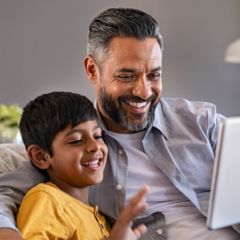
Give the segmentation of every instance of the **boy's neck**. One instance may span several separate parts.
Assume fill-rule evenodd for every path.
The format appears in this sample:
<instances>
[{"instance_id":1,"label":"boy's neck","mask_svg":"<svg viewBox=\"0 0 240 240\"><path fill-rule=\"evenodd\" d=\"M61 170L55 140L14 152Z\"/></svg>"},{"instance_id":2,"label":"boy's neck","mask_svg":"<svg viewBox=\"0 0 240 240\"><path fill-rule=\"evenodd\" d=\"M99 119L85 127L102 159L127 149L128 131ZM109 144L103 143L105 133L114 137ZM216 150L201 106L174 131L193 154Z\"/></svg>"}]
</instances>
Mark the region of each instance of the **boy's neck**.
<instances>
[{"instance_id":1,"label":"boy's neck","mask_svg":"<svg viewBox=\"0 0 240 240\"><path fill-rule=\"evenodd\" d=\"M53 183L64 192L71 196L72 197L80 201L84 204L88 206L90 206L88 199L89 191L89 186L80 188L72 186L65 182L59 179L53 179L50 176L49 181Z\"/></svg>"}]
</instances>

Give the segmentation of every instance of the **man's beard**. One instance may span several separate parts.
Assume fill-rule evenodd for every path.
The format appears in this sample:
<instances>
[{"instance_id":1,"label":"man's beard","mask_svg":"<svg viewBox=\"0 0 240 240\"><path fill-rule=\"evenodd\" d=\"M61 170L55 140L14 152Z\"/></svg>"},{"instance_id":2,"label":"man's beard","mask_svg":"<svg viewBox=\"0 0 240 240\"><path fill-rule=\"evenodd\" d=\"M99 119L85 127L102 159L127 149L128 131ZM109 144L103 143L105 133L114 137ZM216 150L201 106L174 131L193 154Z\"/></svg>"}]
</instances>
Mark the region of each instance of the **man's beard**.
<instances>
[{"instance_id":1,"label":"man's beard","mask_svg":"<svg viewBox=\"0 0 240 240\"><path fill-rule=\"evenodd\" d=\"M106 88L102 86L100 90L100 103L105 113L107 113L109 117L124 129L132 131L140 131L146 129L149 124L153 121L154 117L154 111L158 102L160 98L155 94L151 96L146 100L142 100L141 98L134 96L120 96L118 99L119 107L115 104L113 99L112 99L111 95L107 94ZM151 101L151 103L149 109L147 113L134 113L130 112L131 116L129 116L128 112L122 108L122 104L123 100L125 102L127 101L143 103L141 102L147 102Z\"/></svg>"}]
</instances>

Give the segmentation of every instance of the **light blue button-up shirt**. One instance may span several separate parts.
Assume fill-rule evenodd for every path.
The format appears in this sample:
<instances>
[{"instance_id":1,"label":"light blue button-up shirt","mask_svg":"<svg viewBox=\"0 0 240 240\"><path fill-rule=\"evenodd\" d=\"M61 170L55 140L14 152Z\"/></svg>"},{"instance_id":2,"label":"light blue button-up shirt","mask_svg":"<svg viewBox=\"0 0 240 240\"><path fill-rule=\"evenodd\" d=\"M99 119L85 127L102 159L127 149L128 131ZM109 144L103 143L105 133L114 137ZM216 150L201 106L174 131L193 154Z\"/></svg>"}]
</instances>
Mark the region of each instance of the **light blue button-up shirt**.
<instances>
[{"instance_id":1,"label":"light blue button-up shirt","mask_svg":"<svg viewBox=\"0 0 240 240\"><path fill-rule=\"evenodd\" d=\"M184 99L174 99L162 98L156 108L153 123L149 125L143 140L143 147L148 157L172 182L199 210L205 216L207 216L208 205L209 199L214 159L220 122L225 118L221 115L216 113L216 106L210 103L200 102L190 102ZM105 124L100 119L100 125L104 132L104 138L109 149L109 153L103 181L99 184L90 188L90 200L92 204L98 204L102 212L115 219L125 206L126 194L126 185L128 170L128 161L126 153L120 144L108 134ZM167 239L167 231L165 217L162 213L157 213L147 210L140 217L145 217L143 221L152 223L146 223L151 225L148 229L148 233L140 239ZM157 233L160 228L161 235Z\"/></svg>"}]
</instances>

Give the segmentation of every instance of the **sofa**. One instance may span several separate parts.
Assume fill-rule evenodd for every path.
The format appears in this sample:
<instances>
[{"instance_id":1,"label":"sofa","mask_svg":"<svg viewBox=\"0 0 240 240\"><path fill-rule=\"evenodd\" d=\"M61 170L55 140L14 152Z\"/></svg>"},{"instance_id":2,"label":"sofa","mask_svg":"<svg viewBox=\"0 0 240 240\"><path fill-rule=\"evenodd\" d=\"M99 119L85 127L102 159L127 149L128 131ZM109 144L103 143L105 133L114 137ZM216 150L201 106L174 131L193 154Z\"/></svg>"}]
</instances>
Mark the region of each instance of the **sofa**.
<instances>
[{"instance_id":1,"label":"sofa","mask_svg":"<svg viewBox=\"0 0 240 240\"><path fill-rule=\"evenodd\" d=\"M10 172L16 169L23 161L27 161L28 159L27 152L24 145L22 144L4 143L5 144L0 144L0 174L6 172Z\"/></svg>"}]
</instances>

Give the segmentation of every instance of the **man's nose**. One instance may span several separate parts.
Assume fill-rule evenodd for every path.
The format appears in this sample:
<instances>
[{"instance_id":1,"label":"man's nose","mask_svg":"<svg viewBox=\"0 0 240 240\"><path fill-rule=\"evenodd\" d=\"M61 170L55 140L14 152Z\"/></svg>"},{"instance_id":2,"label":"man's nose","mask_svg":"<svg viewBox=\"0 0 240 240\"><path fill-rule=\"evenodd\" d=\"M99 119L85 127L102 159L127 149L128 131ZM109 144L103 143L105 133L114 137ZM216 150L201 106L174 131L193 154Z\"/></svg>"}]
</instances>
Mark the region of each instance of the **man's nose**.
<instances>
[{"instance_id":1,"label":"man's nose","mask_svg":"<svg viewBox=\"0 0 240 240\"><path fill-rule=\"evenodd\" d=\"M152 94L152 92L151 83L144 78L143 77L139 79L135 82L134 88L133 86L132 93L133 95L138 97L142 99L148 99Z\"/></svg>"}]
</instances>

